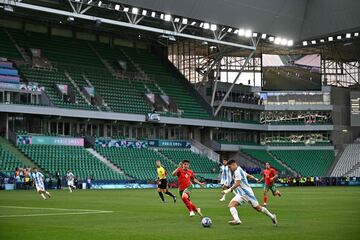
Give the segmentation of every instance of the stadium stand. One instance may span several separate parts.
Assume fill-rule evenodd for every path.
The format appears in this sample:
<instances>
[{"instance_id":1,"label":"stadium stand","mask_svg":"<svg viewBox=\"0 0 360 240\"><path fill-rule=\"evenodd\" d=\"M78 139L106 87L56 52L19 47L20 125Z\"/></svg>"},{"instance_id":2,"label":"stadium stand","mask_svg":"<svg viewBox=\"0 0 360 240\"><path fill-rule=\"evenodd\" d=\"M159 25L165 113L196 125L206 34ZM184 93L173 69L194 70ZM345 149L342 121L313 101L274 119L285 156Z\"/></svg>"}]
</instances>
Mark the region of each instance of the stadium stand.
<instances>
[{"instance_id":1,"label":"stadium stand","mask_svg":"<svg viewBox=\"0 0 360 240\"><path fill-rule=\"evenodd\" d=\"M4 146L0 145L0 172L1 172L8 176L15 170L15 168L24 166L26 164L18 158L12 153L7 149Z\"/></svg>"},{"instance_id":2,"label":"stadium stand","mask_svg":"<svg viewBox=\"0 0 360 240\"><path fill-rule=\"evenodd\" d=\"M354 143L356 144L351 144L347 145L345 149L340 158L336 164L331 174L331 176L339 177L346 176L344 175L353 176L350 174L359 173L359 169L353 169L356 165L360 163L360 144L358 143Z\"/></svg>"},{"instance_id":3,"label":"stadium stand","mask_svg":"<svg viewBox=\"0 0 360 240\"><path fill-rule=\"evenodd\" d=\"M128 180L128 177L112 170L88 152L87 152L85 148L76 146L65 146L43 145L19 145L18 148L35 163L49 173L54 174L58 171L64 176L68 168L71 169L77 177L81 180L85 180L91 176L96 180Z\"/></svg>"},{"instance_id":4,"label":"stadium stand","mask_svg":"<svg viewBox=\"0 0 360 240\"><path fill-rule=\"evenodd\" d=\"M14 59L18 60L22 58L15 46L9 38L7 34L5 29L0 29L0 57L2 57L10 59Z\"/></svg>"},{"instance_id":5,"label":"stadium stand","mask_svg":"<svg viewBox=\"0 0 360 240\"><path fill-rule=\"evenodd\" d=\"M162 164L168 172L168 177L169 181L174 180L170 173L177 167L174 163L167 159L157 152L147 148L127 148L105 147L101 147L99 146L94 149L99 153L130 176L135 179L142 180L154 181L156 178L156 166L155 164L156 160L161 160Z\"/></svg>"},{"instance_id":6,"label":"stadium stand","mask_svg":"<svg viewBox=\"0 0 360 240\"><path fill-rule=\"evenodd\" d=\"M274 156L286 164L299 173L303 176L326 176L328 170L331 164L335 157L334 155L334 151L330 150L276 150L271 152Z\"/></svg>"},{"instance_id":7,"label":"stadium stand","mask_svg":"<svg viewBox=\"0 0 360 240\"><path fill-rule=\"evenodd\" d=\"M241 149L241 151L249 156L258 160L265 164L267 162L269 162L272 167L281 172L287 172L287 169L279 163L265 150L244 149Z\"/></svg>"}]
</instances>

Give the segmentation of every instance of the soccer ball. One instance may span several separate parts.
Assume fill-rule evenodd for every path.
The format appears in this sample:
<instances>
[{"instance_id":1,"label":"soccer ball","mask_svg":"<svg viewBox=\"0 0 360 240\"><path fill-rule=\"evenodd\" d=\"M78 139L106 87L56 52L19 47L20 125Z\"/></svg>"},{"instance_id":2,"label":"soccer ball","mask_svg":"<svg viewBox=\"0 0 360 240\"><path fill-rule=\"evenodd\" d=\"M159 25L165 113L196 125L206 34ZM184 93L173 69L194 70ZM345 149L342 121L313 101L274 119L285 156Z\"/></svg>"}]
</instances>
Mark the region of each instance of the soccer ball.
<instances>
[{"instance_id":1,"label":"soccer ball","mask_svg":"<svg viewBox=\"0 0 360 240\"><path fill-rule=\"evenodd\" d=\"M204 228L209 228L212 224L212 220L208 217L204 217L203 219L202 217L201 223Z\"/></svg>"}]
</instances>

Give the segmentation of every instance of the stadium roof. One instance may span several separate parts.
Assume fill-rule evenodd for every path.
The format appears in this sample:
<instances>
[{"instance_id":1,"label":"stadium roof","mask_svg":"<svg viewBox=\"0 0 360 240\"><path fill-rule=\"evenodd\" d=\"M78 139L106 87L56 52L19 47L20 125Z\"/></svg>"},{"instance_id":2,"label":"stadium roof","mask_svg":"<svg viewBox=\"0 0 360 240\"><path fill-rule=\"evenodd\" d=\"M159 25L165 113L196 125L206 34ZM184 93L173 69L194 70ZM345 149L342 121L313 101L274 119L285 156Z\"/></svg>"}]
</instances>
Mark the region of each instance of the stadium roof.
<instances>
[{"instance_id":1,"label":"stadium roof","mask_svg":"<svg viewBox=\"0 0 360 240\"><path fill-rule=\"evenodd\" d=\"M336 33L360 29L360 17L359 13L360 5L360 0L254 0L168 0L111 0L114 2L119 2L127 4L175 14L182 16L230 26L235 27L244 27L249 28L255 31L284 37L297 41L325 36Z\"/></svg>"}]
</instances>

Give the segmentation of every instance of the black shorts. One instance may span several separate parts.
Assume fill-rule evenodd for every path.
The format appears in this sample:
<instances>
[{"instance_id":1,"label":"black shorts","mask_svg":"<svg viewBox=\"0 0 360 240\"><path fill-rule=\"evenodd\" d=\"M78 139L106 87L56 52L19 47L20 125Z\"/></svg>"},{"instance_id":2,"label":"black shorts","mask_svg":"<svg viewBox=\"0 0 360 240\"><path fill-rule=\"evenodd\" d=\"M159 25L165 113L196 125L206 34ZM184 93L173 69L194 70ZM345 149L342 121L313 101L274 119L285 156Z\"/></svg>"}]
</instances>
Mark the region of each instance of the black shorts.
<instances>
[{"instance_id":1,"label":"black shorts","mask_svg":"<svg viewBox=\"0 0 360 240\"><path fill-rule=\"evenodd\" d=\"M159 185L158 183L158 188L163 189L167 189L167 179L161 179Z\"/></svg>"}]
</instances>

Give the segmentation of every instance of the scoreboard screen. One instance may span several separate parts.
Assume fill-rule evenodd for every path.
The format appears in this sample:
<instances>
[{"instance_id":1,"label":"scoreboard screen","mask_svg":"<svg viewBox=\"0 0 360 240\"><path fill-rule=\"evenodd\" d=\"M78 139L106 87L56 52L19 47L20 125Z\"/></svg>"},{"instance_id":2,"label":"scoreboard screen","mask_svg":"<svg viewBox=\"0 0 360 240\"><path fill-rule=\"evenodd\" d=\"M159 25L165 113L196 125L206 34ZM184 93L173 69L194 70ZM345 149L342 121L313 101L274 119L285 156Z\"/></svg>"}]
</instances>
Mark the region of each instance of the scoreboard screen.
<instances>
[{"instance_id":1,"label":"scoreboard screen","mask_svg":"<svg viewBox=\"0 0 360 240\"><path fill-rule=\"evenodd\" d=\"M350 94L350 98L351 120L351 126L360 126L360 91L354 92L356 91L352 91Z\"/></svg>"}]
</instances>

